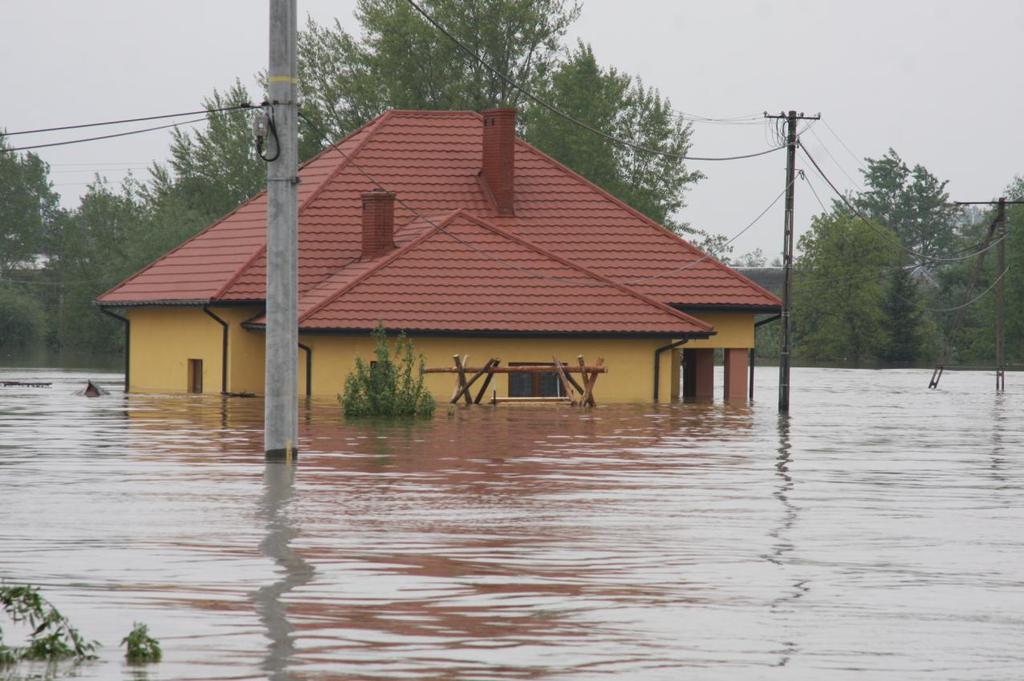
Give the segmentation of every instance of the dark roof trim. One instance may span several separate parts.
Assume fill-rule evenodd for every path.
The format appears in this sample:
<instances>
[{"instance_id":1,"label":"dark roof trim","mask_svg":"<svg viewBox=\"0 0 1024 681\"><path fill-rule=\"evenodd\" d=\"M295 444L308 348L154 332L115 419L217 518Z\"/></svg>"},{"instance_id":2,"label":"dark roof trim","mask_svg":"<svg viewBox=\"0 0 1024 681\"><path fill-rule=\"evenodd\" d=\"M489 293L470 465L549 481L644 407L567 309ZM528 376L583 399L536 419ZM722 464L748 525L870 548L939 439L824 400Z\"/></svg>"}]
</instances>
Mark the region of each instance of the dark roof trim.
<instances>
[{"instance_id":1,"label":"dark roof trim","mask_svg":"<svg viewBox=\"0 0 1024 681\"><path fill-rule=\"evenodd\" d=\"M490 337L545 338L581 337L592 338L642 338L707 339L716 333L690 332L619 332L613 331L595 332L573 331L566 332L538 331L469 330L422 329L396 329L385 327L388 333L405 333L412 337L420 336L437 337L451 336L456 337ZM374 328L352 329L313 329L300 327L299 332L305 335L362 336L373 332ZM265 324L247 323L241 324L244 328L254 331L265 331Z\"/></svg>"},{"instance_id":2,"label":"dark roof trim","mask_svg":"<svg viewBox=\"0 0 1024 681\"><path fill-rule=\"evenodd\" d=\"M716 304L685 304L671 303L670 306L678 310L692 314L702 311L706 312L711 311L750 313L760 314L765 313L778 313L781 309L781 305L738 305Z\"/></svg>"},{"instance_id":3,"label":"dark roof trim","mask_svg":"<svg viewBox=\"0 0 1024 681\"><path fill-rule=\"evenodd\" d=\"M94 299L93 304L102 309L107 308L154 307L221 307L241 307L264 306L266 301L262 299L229 301L212 301L204 299L195 299L193 300L158 300L136 301L102 302Z\"/></svg>"},{"instance_id":4,"label":"dark roof trim","mask_svg":"<svg viewBox=\"0 0 1024 681\"><path fill-rule=\"evenodd\" d=\"M125 301L111 302L94 300L93 304L101 308L119 308L142 307L170 306L177 307L200 307L212 304L208 299L195 299L193 300L158 300L136 301Z\"/></svg>"}]
</instances>

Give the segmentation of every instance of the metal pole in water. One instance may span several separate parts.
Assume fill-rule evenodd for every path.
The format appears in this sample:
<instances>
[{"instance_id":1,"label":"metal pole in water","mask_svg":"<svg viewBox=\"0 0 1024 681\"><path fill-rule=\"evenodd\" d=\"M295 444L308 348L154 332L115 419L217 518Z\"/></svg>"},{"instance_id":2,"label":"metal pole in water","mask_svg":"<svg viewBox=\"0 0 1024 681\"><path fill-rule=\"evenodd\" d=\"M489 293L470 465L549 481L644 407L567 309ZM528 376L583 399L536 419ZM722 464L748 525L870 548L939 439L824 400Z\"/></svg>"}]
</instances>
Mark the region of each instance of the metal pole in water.
<instances>
[{"instance_id":1,"label":"metal pole in water","mask_svg":"<svg viewBox=\"0 0 1024 681\"><path fill-rule=\"evenodd\" d=\"M268 459L291 458L296 450L298 423L297 372L298 351L297 280L297 164L296 40L297 24L297 0L270 0L268 99L271 153L267 175L267 257L265 387L265 452Z\"/></svg>"}]
</instances>

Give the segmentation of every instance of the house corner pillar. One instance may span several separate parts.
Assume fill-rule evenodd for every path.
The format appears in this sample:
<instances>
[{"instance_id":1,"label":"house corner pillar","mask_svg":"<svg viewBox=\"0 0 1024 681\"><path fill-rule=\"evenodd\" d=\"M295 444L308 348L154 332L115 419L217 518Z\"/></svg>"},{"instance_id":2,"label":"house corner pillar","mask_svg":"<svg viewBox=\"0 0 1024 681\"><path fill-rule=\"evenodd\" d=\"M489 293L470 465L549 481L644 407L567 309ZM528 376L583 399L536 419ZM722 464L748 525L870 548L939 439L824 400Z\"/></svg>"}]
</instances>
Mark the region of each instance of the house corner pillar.
<instances>
[{"instance_id":1,"label":"house corner pillar","mask_svg":"<svg viewBox=\"0 0 1024 681\"><path fill-rule=\"evenodd\" d=\"M685 399L698 400L714 400L714 349L683 349L683 395Z\"/></svg>"},{"instance_id":2,"label":"house corner pillar","mask_svg":"<svg viewBox=\"0 0 1024 681\"><path fill-rule=\"evenodd\" d=\"M739 402L748 400L748 374L749 348L725 348L724 353L724 398L728 401Z\"/></svg>"}]
</instances>

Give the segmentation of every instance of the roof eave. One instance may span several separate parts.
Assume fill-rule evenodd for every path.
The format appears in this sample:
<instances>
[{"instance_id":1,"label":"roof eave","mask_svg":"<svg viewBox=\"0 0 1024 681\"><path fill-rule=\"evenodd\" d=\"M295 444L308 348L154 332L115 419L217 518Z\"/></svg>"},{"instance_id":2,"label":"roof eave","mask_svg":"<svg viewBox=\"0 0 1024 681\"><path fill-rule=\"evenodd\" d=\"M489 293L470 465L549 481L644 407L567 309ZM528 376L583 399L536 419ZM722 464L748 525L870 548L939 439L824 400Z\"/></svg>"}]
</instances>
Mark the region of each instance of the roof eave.
<instances>
[{"instance_id":1,"label":"roof eave","mask_svg":"<svg viewBox=\"0 0 1024 681\"><path fill-rule=\"evenodd\" d=\"M776 305L724 304L713 303L711 304L694 304L668 303L671 307L683 312L689 313L710 312L708 311L723 312L751 313L755 314L774 313L780 312L782 307L781 303Z\"/></svg>"},{"instance_id":2,"label":"roof eave","mask_svg":"<svg viewBox=\"0 0 1024 681\"><path fill-rule=\"evenodd\" d=\"M668 338L694 340L706 339L716 335L716 331L617 331L613 330L599 331L504 330L494 329L409 329L401 327L386 327L385 331L392 333L406 333L411 336L495 337L577 337L600 338ZM377 327L354 328L299 327L299 333L312 335L361 336L372 333ZM265 323L248 322L241 325L246 329L254 331L265 331Z\"/></svg>"},{"instance_id":3,"label":"roof eave","mask_svg":"<svg viewBox=\"0 0 1024 681\"><path fill-rule=\"evenodd\" d=\"M93 304L101 308L147 307L165 306L184 307L200 307L210 305L215 303L209 299L164 299L133 301L106 301L99 299L95 299Z\"/></svg>"}]
</instances>

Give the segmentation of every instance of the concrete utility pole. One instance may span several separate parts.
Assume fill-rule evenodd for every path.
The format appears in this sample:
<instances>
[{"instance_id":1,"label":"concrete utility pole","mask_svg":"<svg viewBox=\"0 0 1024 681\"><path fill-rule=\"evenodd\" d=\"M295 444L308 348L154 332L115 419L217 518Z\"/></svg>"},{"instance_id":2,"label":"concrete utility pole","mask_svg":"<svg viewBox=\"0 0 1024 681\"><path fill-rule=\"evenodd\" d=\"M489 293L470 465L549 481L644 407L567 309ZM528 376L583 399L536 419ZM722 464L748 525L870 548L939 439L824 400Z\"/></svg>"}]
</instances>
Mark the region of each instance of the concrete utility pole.
<instances>
[{"instance_id":1,"label":"concrete utility pole","mask_svg":"<svg viewBox=\"0 0 1024 681\"><path fill-rule=\"evenodd\" d=\"M794 230L795 160L798 141L796 128L799 120L818 120L820 115L808 117L791 109L787 114L769 115L765 113L765 119L784 119L787 125L786 140L787 155L783 258L784 279L783 286L783 303L780 320L781 324L779 396L778 409L780 413L788 413L790 404L790 363L792 324L791 317L791 302Z\"/></svg>"},{"instance_id":2,"label":"concrete utility pole","mask_svg":"<svg viewBox=\"0 0 1024 681\"><path fill-rule=\"evenodd\" d=\"M298 350L297 244L298 228L297 201L297 139L296 64L297 0L270 0L268 98L275 150L269 150L276 155L268 164L267 182L267 253L265 391L265 451L267 459L290 458L296 452L298 424L297 372Z\"/></svg>"}]
</instances>

